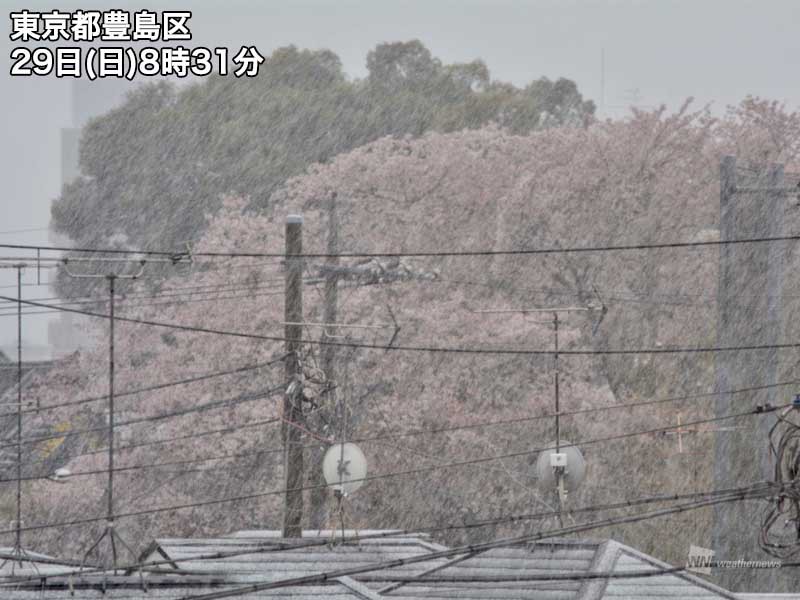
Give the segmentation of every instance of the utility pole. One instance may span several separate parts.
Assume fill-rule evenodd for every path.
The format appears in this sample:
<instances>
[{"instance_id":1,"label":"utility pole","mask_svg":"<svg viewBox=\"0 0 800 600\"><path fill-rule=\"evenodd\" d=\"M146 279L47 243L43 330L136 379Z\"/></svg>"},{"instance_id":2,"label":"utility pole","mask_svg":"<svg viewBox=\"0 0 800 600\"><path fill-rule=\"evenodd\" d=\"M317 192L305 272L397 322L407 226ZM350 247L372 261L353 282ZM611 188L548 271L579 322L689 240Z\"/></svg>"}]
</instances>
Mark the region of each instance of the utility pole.
<instances>
[{"instance_id":1,"label":"utility pole","mask_svg":"<svg viewBox=\"0 0 800 600\"><path fill-rule=\"evenodd\" d=\"M782 297L787 248L786 242L775 241L762 244L724 244L720 246L717 297L717 346L755 345L774 345L782 342ZM797 187L785 188L783 166L776 164L738 166L735 156L724 156L720 163L720 240L778 237L784 235L784 217L790 197L798 193ZM728 390L754 385L773 384L778 380L779 353L774 348L766 350L743 350L715 354L715 375L716 385L715 416L723 418L747 408L769 404L774 406L781 401L777 389L773 388L734 397ZM748 429L715 436L714 443L713 483L717 489L771 476L770 456L765 442L776 417L769 413L760 419L754 432L742 419L735 419L731 426L746 425ZM758 544L761 507L754 503L736 503L713 508L712 547L720 557L750 557L755 559L767 557ZM735 592L769 588L776 592L793 590L791 574L756 569L747 573L733 569L722 569L716 583Z\"/></svg>"},{"instance_id":2,"label":"utility pole","mask_svg":"<svg viewBox=\"0 0 800 600\"><path fill-rule=\"evenodd\" d=\"M328 229L326 266L331 267L326 271L325 278L322 341L334 340L338 315L338 283L339 277L338 268L339 264L338 251L339 225L337 207L337 193L333 192L330 199L328 210ZM321 401L320 415L322 419L333 414L337 380L335 365L337 347L332 344L323 344L321 351L321 368L324 375L325 387ZM325 509L328 492L325 479L321 469L316 469L312 485L316 486L310 493L309 528L321 530L326 516ZM315 463L321 464L323 451L314 449L311 456L316 458Z\"/></svg>"},{"instance_id":3,"label":"utility pole","mask_svg":"<svg viewBox=\"0 0 800 600\"><path fill-rule=\"evenodd\" d=\"M302 538L302 532L304 469L301 433L296 425L300 425L303 419L302 404L302 369L300 358L303 316L302 276L303 272L303 250L302 235L303 217L299 215L289 215L286 220L285 253L286 270L285 279L285 326L286 372L287 386L283 406L283 424L285 479L284 519L282 533L284 538Z\"/></svg>"}]
</instances>

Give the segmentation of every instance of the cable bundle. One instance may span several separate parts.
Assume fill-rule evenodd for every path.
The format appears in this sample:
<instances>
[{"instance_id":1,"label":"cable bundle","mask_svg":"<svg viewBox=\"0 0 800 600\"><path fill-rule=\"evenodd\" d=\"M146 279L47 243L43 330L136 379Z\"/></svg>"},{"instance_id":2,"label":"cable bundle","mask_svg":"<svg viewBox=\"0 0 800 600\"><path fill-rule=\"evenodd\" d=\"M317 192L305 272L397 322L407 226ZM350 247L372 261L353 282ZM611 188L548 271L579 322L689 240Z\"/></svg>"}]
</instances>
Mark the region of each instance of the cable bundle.
<instances>
[{"instance_id":1,"label":"cable bundle","mask_svg":"<svg viewBox=\"0 0 800 600\"><path fill-rule=\"evenodd\" d=\"M800 424L791 419L787 418L789 413L800 414L800 395L793 406L778 413L778 420L770 431L770 453L774 467L774 480L781 492L770 501L763 519L759 542L762 549L768 554L781 558L788 558L800 552Z\"/></svg>"}]
</instances>

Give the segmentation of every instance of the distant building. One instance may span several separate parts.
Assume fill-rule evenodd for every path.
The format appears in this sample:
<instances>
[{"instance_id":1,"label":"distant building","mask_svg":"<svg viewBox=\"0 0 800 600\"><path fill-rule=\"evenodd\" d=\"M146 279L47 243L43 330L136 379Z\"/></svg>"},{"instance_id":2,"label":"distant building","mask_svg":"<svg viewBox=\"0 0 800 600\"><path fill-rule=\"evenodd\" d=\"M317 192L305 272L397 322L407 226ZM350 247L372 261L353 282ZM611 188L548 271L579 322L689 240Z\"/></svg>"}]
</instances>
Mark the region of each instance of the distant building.
<instances>
[{"instance_id":1,"label":"distant building","mask_svg":"<svg viewBox=\"0 0 800 600\"><path fill-rule=\"evenodd\" d=\"M61 146L60 153L61 185L71 182L80 174L79 159L79 144L82 129L91 118L101 115L121 104L126 93L132 89L133 84L127 80L114 78L91 81L87 79L79 79L71 82L70 94L71 110L71 124L61 130ZM60 358L87 344L88 338L85 332L86 320L73 313L62 313L48 323L48 340L52 357ZM52 245L59 246L70 246L70 240L51 231L48 237Z\"/></svg>"}]
</instances>

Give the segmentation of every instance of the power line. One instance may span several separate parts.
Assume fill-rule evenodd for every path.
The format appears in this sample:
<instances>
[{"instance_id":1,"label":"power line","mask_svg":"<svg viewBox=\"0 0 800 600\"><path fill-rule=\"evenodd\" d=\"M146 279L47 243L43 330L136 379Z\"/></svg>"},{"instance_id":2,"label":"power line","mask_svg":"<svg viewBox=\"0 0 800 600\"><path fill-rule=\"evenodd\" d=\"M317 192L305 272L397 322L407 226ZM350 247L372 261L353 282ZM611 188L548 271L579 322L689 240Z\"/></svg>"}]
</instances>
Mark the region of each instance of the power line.
<instances>
[{"instance_id":1,"label":"power line","mask_svg":"<svg viewBox=\"0 0 800 600\"><path fill-rule=\"evenodd\" d=\"M748 238L724 240L669 242L662 243L588 246L506 250L419 251L397 252L354 252L333 254L325 253L305 253L296 255L297 258L374 258L485 256L566 254L648 250L713 247L742 244L765 243L800 240L800 235L787 235L783 236ZM285 258L285 253L243 252L172 252L157 250L128 250L105 248L84 248L14 244L0 244L0 248L23 250L56 251L79 253L93 253L167 257L186 256L205 258Z\"/></svg>"},{"instance_id":2,"label":"power line","mask_svg":"<svg viewBox=\"0 0 800 600\"><path fill-rule=\"evenodd\" d=\"M713 397L721 395L751 392L794 384L800 382L800 380L789 381L729 390L663 398L632 403L621 403L607 406L559 412L562 417L575 416L611 410L626 409L663 403L678 402ZM555 416L552 412L546 414L491 421L485 421L452 426L396 432L350 439L351 442L366 443L420 435L427 435L494 426L511 425L523 422L551 419ZM132 449L137 447L169 443L186 439L221 433L231 433L240 429L276 423L282 419L274 418L266 420L246 423L230 427L161 440L146 442L118 448L120 450ZM82 456L105 452L106 448L73 455L65 460L70 460ZM697 423L681 423L665 428L672 429L679 425L684 426L702 424L709 422L705 420ZM271 453L282 452L283 448L261 450L260 453ZM318 448L319 443L302 445L303 449ZM655 431L650 430L632 435L640 435L660 432L660 429ZM44 462L43 460L23 463L29 465ZM719 417L723 420L731 417Z\"/></svg>"},{"instance_id":3,"label":"power line","mask_svg":"<svg viewBox=\"0 0 800 600\"><path fill-rule=\"evenodd\" d=\"M458 530L472 529L501 524L508 524L557 516L557 511L552 510L538 513L509 515L465 523L455 524L437 524L406 529L399 529L339 538L337 542L341 544L366 540L384 539L422 533L441 533ZM649 504L692 499L699 499L729 496L747 491L756 491L774 489L774 484L770 482L756 482L748 486L682 494L663 494L619 501L602 505L592 505L571 509L570 514L600 512ZM215 560L259 553L276 553L312 547L327 546L332 542L328 539L303 539L295 543L276 542L260 547L256 545L243 550L223 551L207 554L127 565L123 569L131 571L144 567L169 565L190 560ZM83 572L88 573L98 573L108 571L101 568L94 568ZM63 574L48 574L48 576L58 576ZM551 537L559 534L552 532ZM30 577L28 581L36 579ZM62 575L72 574L68 572Z\"/></svg>"},{"instance_id":4,"label":"power line","mask_svg":"<svg viewBox=\"0 0 800 600\"><path fill-rule=\"evenodd\" d=\"M254 283L245 281L237 282L228 282L213 284L202 284L190 286L173 287L163 288L155 292L145 291L120 294L118 300L123 302L132 299L164 299L162 298L239 292L283 288L283 278L267 278ZM52 302L56 305L84 304L107 304L109 299L89 296L49 296L51 297L30 298L28 300L42 302ZM308 277L303 280L305 284L316 284L325 280L317 277ZM14 309L13 305L5 308L0 306L0 310ZM16 304L9 301L0 304Z\"/></svg>"},{"instance_id":5,"label":"power line","mask_svg":"<svg viewBox=\"0 0 800 600\"><path fill-rule=\"evenodd\" d=\"M21 233L37 232L42 231L49 231L49 227L44 227L42 228L27 228L10 230L0 231L0 235L9 235Z\"/></svg>"},{"instance_id":6,"label":"power line","mask_svg":"<svg viewBox=\"0 0 800 600\"><path fill-rule=\"evenodd\" d=\"M359 543L363 540L385 539L398 536L422 533L440 533L457 530L470 529L506 523L512 523L555 516L556 511L524 515L511 515L472 523L423 526L410 529L396 529L370 534L338 538L337 543L344 544L352 542ZM330 545L331 541L327 539L304 539L296 543L273 543L260 547L251 546L244 550L225 551L202 555L196 555L179 558L129 565L124 568L131 571L144 567L170 565L191 560L216 560L251 554L269 554L306 548ZM767 482L759 482L746 487L732 488L723 490L654 496L602 505L587 506L574 509L570 513L597 512L661 502L683 500L693 498L705 498L729 496L747 490L767 489L771 484ZM88 570L89 573L103 573L106 569L97 568ZM559 534L551 531L547 537L552 537ZM55 576L71 574L67 572ZM27 581L36 581L30 577Z\"/></svg>"},{"instance_id":7,"label":"power line","mask_svg":"<svg viewBox=\"0 0 800 600\"><path fill-rule=\"evenodd\" d=\"M554 354L555 350L531 350L507 348L478 348L388 345L353 342L340 342L328 340L299 339L293 340L301 344L324 345L390 351L466 354L515 355L525 356L538 355L548 356ZM627 349L585 350L560 350L558 355L589 356L660 354L688 354L791 349L800 348L800 341L792 343L731 346L686 347ZM114 317L118 321L184 331L276 342L287 342L285 337L263 335L239 332L126 317ZM75 309L56 307L46 304L24 300L23 304L48 308L55 308L60 311L107 319L108 315ZM0 300L14 300L8 297L0 295Z\"/></svg>"},{"instance_id":8,"label":"power line","mask_svg":"<svg viewBox=\"0 0 800 600\"><path fill-rule=\"evenodd\" d=\"M558 411L559 416L574 416L612 410L627 409L664 403L680 402L689 400L756 391L800 383L800 380L791 380L774 384L768 384L719 392L712 392L630 403L619 403L613 405L568 411ZM555 417L557 413L546 413L546 414L467 424L442 427L430 429L423 429L371 437L357 438L351 439L352 442L366 442L377 440L456 431L490 426L507 425L538 420L547 420ZM729 417L720 417L721 420Z\"/></svg>"},{"instance_id":9,"label":"power line","mask_svg":"<svg viewBox=\"0 0 800 600\"><path fill-rule=\"evenodd\" d=\"M575 526L489 542L494 547L503 547L516 544L529 543L553 537L572 534L626 522L641 521L722 503L757 498L780 490L770 482L759 482L750 486L685 495L660 496L623 502L605 506L583 507L572 512L593 512L654 502L661 502L695 497L707 499L646 513L591 522ZM262 547L251 546L244 550L216 552L204 555L137 563L120 567L128 571L151 569L156 566L171 565L189 560L216 560L245 555L279 552L331 544L330 540L302 540L297 544L277 543ZM390 531L338 539L341 544L372 539L383 539L423 532L437 532L478 527L505 521L514 522L527 517L520 514L477 523L443 526L439 524L430 527ZM477 554L493 547L477 548L484 544L446 550L448 555ZM364 573L401 566L408 563L397 564L393 561L389 563L375 563L365 567ZM415 557L414 562L422 562L449 557L435 553ZM37 576L8 583L17 586L22 582L38 581ZM84 569L83 573L102 573L108 570L101 568ZM295 585L295 580L285 580L278 582L280 586ZM48 577L73 575L73 571L48 575ZM235 595L248 593L239 588ZM548 513L527 516L539 518ZM190 573L179 568L176 573ZM319 574L323 577L332 577L332 574ZM197 600L193 596L187 600Z\"/></svg>"},{"instance_id":10,"label":"power line","mask_svg":"<svg viewBox=\"0 0 800 600\"><path fill-rule=\"evenodd\" d=\"M560 411L560 415L565 417L668 403L684 401L730 394L737 394L793 385L800 382L800 379L715 392L708 392L627 403L621 403L571 411ZM351 442L367 442L422 435L427 435L487 427L550 419L554 417L554 412L546 414L449 426L398 432L352 439ZM137 394L146 391L151 391L225 375L241 372L274 364L284 359L284 356L267 363L204 375L197 377L124 392L120 396ZM59 439L70 434L76 435L96 431L103 428L92 429L55 434L47 438L38 438L34 440L22 440L26 443L36 443L50 439ZM233 431L252 425L244 424L239 426L184 436L183 439ZM42 407L43 410L101 400L104 396L91 398ZM730 418L723 416L690 423L682 423L683 426L703 424ZM147 442L139 445L150 445L172 442L173 438L161 441ZM258 422L259 425L274 423L281 419L276 418ZM103 450L74 455L70 459L97 453ZM319 444L307 444L304 448L315 448ZM646 431L641 433L658 433L662 429ZM122 446L120 450L139 446ZM125 421L120 427L131 424ZM33 408L25 412L36 412ZM199 407L193 407L192 412L196 411ZM181 437L173 439L180 441ZM670 426L666 430L675 428Z\"/></svg>"},{"instance_id":11,"label":"power line","mask_svg":"<svg viewBox=\"0 0 800 600\"><path fill-rule=\"evenodd\" d=\"M501 425L512 425L516 423L553 418L553 413L515 419L508 419L429 429L422 429L357 438L353 438L349 441L363 443L376 442L403 437L426 435ZM650 435L672 430L680 426L684 427L705 424L766 412L763 408L739 414L705 419L642 431L630 432L612 436L579 442L574 445L587 445L645 435ZM696 396L685 396L680 398L670 398L633 404L620 404L609 407L602 407L559 413L564 417L614 409L648 405L658 402L667 402L694 398ZM214 433L234 431L240 428L272 424L284 419L274 418L229 428L185 436L192 437ZM282 447L254 451L251 456L284 452ZM746 388L724 392L729 394L763 389L775 386L756 386L752 388ZM133 446L169 443L182 438L175 438L152 442L147 442ZM91 454L102 453L104 449L71 456L67 460ZM319 443L302 445L303 449L317 448ZM523 454L542 451L542 449L526 450ZM712 396L717 393L698 394L697 397ZM333 443L329 440L321 440L326 443ZM120 451L132 446L123 446ZM24 463L28 465L35 463Z\"/></svg>"},{"instance_id":12,"label":"power line","mask_svg":"<svg viewBox=\"0 0 800 600\"><path fill-rule=\"evenodd\" d=\"M238 289L233 288L227 290L200 292L187 292L187 294L200 295L230 293L244 291L249 293L241 295L219 296L208 298L178 299L161 302L128 302L128 298L152 299L156 300L183 295L184 294L170 294L143 296L128 295L121 298L124 307L129 308L191 304L191 303L252 299L263 297L282 295L283 291L254 293L254 290L261 289L263 290L281 288L278 284L268 286L242 287ZM107 303L107 300L98 300L87 299L72 301L59 301L50 303L54 310L30 310L23 311L23 315L58 314L60 307L69 306L81 306ZM11 307L0 307L0 317L17 315ZM319 282L314 279L306 279L303 283L312 285ZM58 298L54 300L63 300Z\"/></svg>"},{"instance_id":13,"label":"power line","mask_svg":"<svg viewBox=\"0 0 800 600\"><path fill-rule=\"evenodd\" d=\"M351 480L366 482L420 474L439 470L469 466L511 458L517 458L552 449L551 445L498 455L486 456L443 464L430 465L406 470L373 475ZM203 501L126 513L115 514L116 519L133 517L170 511L244 501L285 494L287 490L282 489L239 496ZM657 433L674 429L675 425L636 432L628 432L611 436L576 442L572 445L583 446L609 441L614 441L642 435ZM761 408L725 416L705 419L682 424L686 426L702 424L747 416L752 416L775 411L792 405L788 404L774 407ZM64 522L25 527L22 531L29 531L85 524L105 520L104 516ZM306 485L294 488L291 491L304 491L327 488L326 485ZM0 535L9 532L0 530Z\"/></svg>"},{"instance_id":14,"label":"power line","mask_svg":"<svg viewBox=\"0 0 800 600\"><path fill-rule=\"evenodd\" d=\"M560 416L574 416L612 410L624 409L713 397L729 394L737 394L793 385L800 382L800 380L789 380L787 381L735 389L662 398L630 403L624 403L571 411L562 411ZM365 442L403 437L449 432L469 429L511 424L552 418L555 414L547 414L492 421L486 421L438 428L407 431L353 439L352 442ZM244 372L281 362L283 356L268 362L239 368L231 370L212 373L177 381L169 382L122 392L119 396L133 395L145 392L153 391L204 380L211 378ZM51 405L42 406L41 411L104 400L107 396L99 396ZM239 428L250 427L249 423L238 426L198 433L176 438L176 440L235 431ZM168 439L131 446L123 446L119 450L147 445L169 443L173 439ZM74 455L70 459L103 451L102 450ZM258 421L259 425L273 423L275 418L267 421ZM66 434L59 434L47 439L59 439ZM316 447L317 443L304 446L305 448ZM12 416L16 413L5 413L0 416ZM23 412L39 412L34 409L29 409ZM26 462L26 465L44 461Z\"/></svg>"},{"instance_id":15,"label":"power line","mask_svg":"<svg viewBox=\"0 0 800 600\"><path fill-rule=\"evenodd\" d=\"M212 435L232 433L239 430L249 428L258 427L279 422L277 418L252 421L222 428L192 433L179 436L129 444L124 446L116 447L115 451L131 450L137 448L172 443ZM71 455L64 460L68 461L84 456L88 456L107 452L108 448L103 446L103 448ZM26 465L31 465L46 462L46 458L38 461L29 461L22 464ZM282 448L261 451L264 453L283 452Z\"/></svg>"},{"instance_id":16,"label":"power line","mask_svg":"<svg viewBox=\"0 0 800 600\"><path fill-rule=\"evenodd\" d=\"M248 285L244 283L226 283L191 286L186 286L185 288L163 289L154 293L148 292L136 292L125 294L119 294L118 301L126 301L130 299L158 299L174 297L201 295L230 292L251 291L262 289L272 289L283 285L277 285L279 278L272 278L262 281L272 285ZM57 305L83 304L107 304L109 299L87 296L51 296L51 297L29 298L33 301L48 302L57 301Z\"/></svg>"},{"instance_id":17,"label":"power line","mask_svg":"<svg viewBox=\"0 0 800 600\"><path fill-rule=\"evenodd\" d=\"M201 302L214 302L228 300L252 300L264 297L281 295L284 292L263 292L259 293L209 298L198 298L186 300L169 300L162 302L128 303L123 306L126 308L140 308L158 306L167 306L191 304ZM58 314L59 310L29 310L23 312L23 316L29 316L45 314ZM54 306L89 304L95 304L92 302L85 302L83 303L72 303L54 304ZM15 313L9 312L0 312L0 317L16 315Z\"/></svg>"},{"instance_id":18,"label":"power line","mask_svg":"<svg viewBox=\"0 0 800 600\"><path fill-rule=\"evenodd\" d=\"M182 416L188 414L232 406L265 398L284 390L285 386L281 385L268 391L252 394L244 394L230 399L214 401L184 409L173 411L152 416L133 419L115 424L115 428L145 423ZM37 438L31 438L20 440L24 444L32 444L55 439L60 439L100 431L107 431L108 425L80 430L74 430ZM0 444L0 449L13 446L16 444Z\"/></svg>"},{"instance_id":19,"label":"power line","mask_svg":"<svg viewBox=\"0 0 800 600\"><path fill-rule=\"evenodd\" d=\"M169 466L173 466L240 458L249 458L264 454L272 453L272 451L251 451L251 452L228 454L199 458L161 462L133 465L113 468L115 473L144 470L149 470ZM108 474L108 468L95 470L70 472L69 478L80 476L85 476L101 474ZM28 481L49 479L53 474L20 477L19 481ZM0 479L0 483L16 482L18 478L8 478L6 479Z\"/></svg>"},{"instance_id":20,"label":"power line","mask_svg":"<svg viewBox=\"0 0 800 600\"><path fill-rule=\"evenodd\" d=\"M180 380L167 382L125 391L119 393L115 393L115 397L121 397L139 394L197 382L219 377L246 372L275 364L284 360L285 356L282 356L273 360L263 363L241 367L234 369L209 373ZM107 399L109 395L103 395L53 404L49 404L36 409L31 409L23 410L23 413L37 413L69 406L73 406L96 402ZM12 416L17 413L0 413L0 417Z\"/></svg>"},{"instance_id":21,"label":"power line","mask_svg":"<svg viewBox=\"0 0 800 600\"><path fill-rule=\"evenodd\" d=\"M514 537L463 546L416 556L379 562L361 566L346 568L312 575L289 578L281 580L246 585L236 588L197 595L185 596L180 600L217 600L223 598L240 596L244 594L299 585L322 583L336 578L367 573L372 571L388 569L426 562L442 558L450 558L466 554L472 554L523 543L529 543L557 535L569 535L613 525L643 521L724 503L744 500L750 497L761 497L755 493L744 490L739 494L726 497L709 499L625 517L612 518L600 521L558 529L553 531Z\"/></svg>"}]
</instances>

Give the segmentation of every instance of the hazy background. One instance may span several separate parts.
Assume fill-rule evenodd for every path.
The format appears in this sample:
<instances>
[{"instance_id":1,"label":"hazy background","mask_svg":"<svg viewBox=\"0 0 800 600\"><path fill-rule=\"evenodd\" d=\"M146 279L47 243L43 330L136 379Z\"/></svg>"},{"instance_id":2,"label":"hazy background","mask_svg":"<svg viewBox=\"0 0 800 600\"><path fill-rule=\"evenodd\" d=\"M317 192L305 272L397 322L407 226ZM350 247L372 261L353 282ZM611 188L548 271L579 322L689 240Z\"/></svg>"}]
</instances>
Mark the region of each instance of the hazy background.
<instances>
[{"instance_id":1,"label":"hazy background","mask_svg":"<svg viewBox=\"0 0 800 600\"><path fill-rule=\"evenodd\" d=\"M583 95L596 101L601 118L623 115L631 103L646 107L663 103L673 107L693 95L699 104L711 103L715 113L751 94L784 101L792 107L800 106L800 80L795 72L800 49L800 3L796 0L735 1L731 0L585 1L491 1L439 0L384 2L373 0L293 1L98 2L2 2L5 11L62 9L193 10L191 45L240 47L254 43L264 56L287 43L310 48L329 48L338 54L352 77L364 76L366 53L380 42L419 38L435 56L448 63L483 58L495 78L521 85L540 76L574 79ZM0 97L3 131L0 167L4 188L0 240L4 243L48 243L49 204L60 191L60 129L73 126L69 81L46 78L11 78L7 60ZM46 354L48 314L25 318L26 356ZM16 345L16 319L0 316L0 348ZM14 296L12 271L0 271L0 291ZM25 287L27 297L50 296L48 288ZM605 51L605 93L601 95L601 51ZM7 58L14 45L5 34L2 49ZM27 273L26 282L35 283L35 273ZM10 32L10 20L6 17L6 32Z\"/></svg>"}]
</instances>

